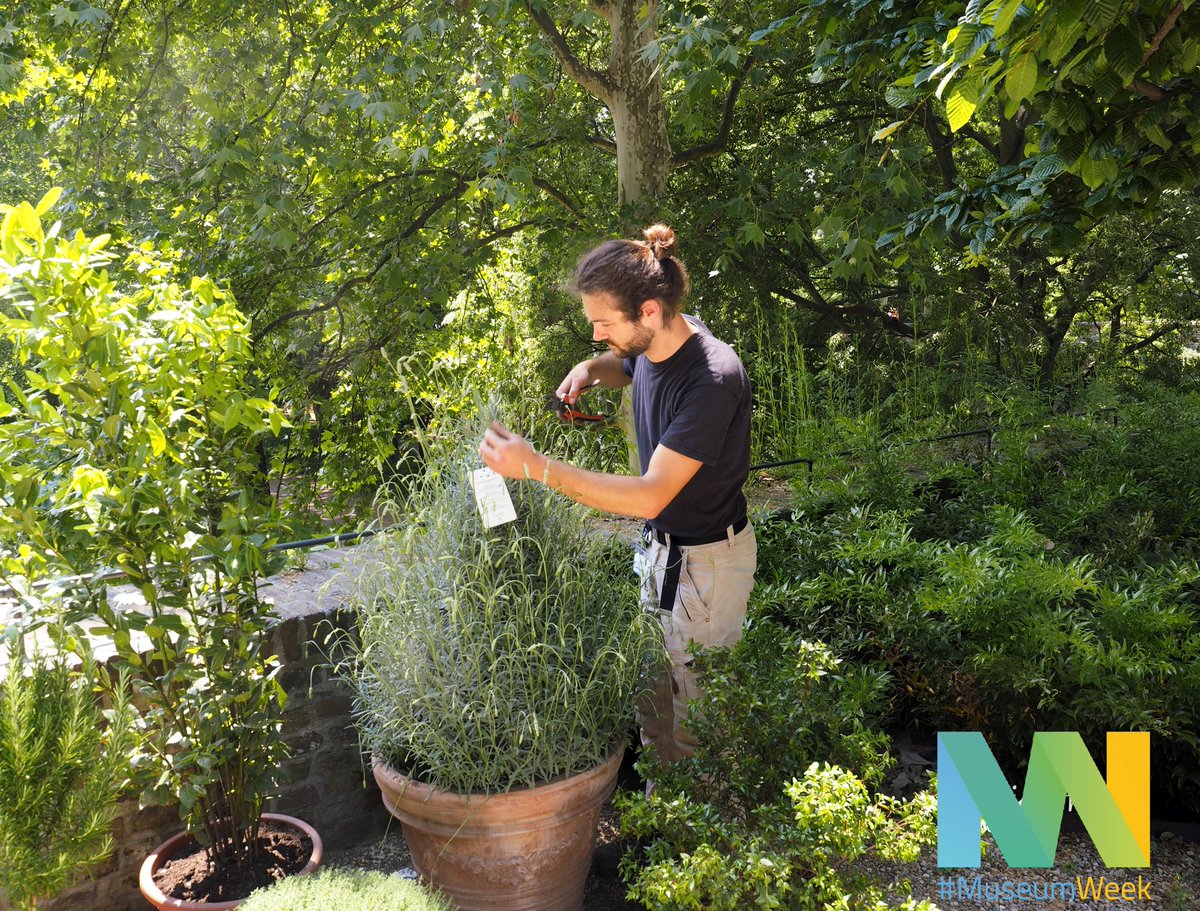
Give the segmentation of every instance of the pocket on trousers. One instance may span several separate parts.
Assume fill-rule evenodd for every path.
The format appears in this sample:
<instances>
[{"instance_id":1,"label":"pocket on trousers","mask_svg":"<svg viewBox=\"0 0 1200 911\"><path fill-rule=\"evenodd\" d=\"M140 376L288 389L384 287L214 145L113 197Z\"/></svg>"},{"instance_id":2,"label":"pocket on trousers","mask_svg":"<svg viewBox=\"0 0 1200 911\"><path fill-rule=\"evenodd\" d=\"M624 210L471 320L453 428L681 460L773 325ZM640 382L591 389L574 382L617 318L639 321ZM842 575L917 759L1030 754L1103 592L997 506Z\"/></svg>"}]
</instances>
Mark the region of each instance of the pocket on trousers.
<instances>
[{"instance_id":1,"label":"pocket on trousers","mask_svg":"<svg viewBox=\"0 0 1200 911\"><path fill-rule=\"evenodd\" d=\"M711 601L714 581L712 568L703 566L703 557L693 559L689 554L684 560L680 572L674 614L685 638L702 645L707 645L710 637Z\"/></svg>"}]
</instances>

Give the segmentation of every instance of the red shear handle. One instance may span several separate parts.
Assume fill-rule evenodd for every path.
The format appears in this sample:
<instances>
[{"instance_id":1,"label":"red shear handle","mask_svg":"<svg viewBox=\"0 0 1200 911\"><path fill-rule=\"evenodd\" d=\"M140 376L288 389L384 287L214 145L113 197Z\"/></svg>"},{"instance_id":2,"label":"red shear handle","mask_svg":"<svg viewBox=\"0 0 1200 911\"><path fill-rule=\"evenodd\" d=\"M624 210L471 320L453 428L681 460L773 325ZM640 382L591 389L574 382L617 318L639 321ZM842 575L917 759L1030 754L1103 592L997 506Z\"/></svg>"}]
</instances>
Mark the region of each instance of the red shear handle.
<instances>
[{"instance_id":1,"label":"red shear handle","mask_svg":"<svg viewBox=\"0 0 1200 911\"><path fill-rule=\"evenodd\" d=\"M551 410L561 419L571 423L597 423L606 420L606 415L590 414L580 411L574 406L552 394L546 397Z\"/></svg>"}]
</instances>

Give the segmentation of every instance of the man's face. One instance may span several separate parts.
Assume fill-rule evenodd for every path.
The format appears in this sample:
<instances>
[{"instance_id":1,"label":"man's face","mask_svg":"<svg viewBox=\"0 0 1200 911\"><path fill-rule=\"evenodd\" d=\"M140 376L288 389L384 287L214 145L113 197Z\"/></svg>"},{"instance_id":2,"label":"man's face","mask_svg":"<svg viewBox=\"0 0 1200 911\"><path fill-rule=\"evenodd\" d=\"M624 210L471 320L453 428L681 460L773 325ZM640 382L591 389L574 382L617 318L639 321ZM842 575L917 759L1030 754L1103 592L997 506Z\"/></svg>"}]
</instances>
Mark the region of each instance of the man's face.
<instances>
[{"instance_id":1,"label":"man's face","mask_svg":"<svg viewBox=\"0 0 1200 911\"><path fill-rule=\"evenodd\" d=\"M595 341L604 342L615 355L622 358L633 357L645 353L655 338L655 331L645 324L644 317L635 322L630 321L619 307L612 295L606 292L582 293L581 298L585 314L593 326L593 337Z\"/></svg>"}]
</instances>

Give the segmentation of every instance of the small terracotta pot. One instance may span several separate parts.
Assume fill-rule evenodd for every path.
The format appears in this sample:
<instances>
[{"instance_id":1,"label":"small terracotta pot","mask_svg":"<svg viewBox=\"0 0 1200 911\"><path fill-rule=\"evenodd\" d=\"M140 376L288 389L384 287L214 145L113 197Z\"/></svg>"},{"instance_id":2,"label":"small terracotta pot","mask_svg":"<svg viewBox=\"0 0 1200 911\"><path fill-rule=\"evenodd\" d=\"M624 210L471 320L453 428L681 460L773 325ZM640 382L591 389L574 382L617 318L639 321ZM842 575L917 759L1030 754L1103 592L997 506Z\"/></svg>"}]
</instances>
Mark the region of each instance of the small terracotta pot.
<instances>
[{"instance_id":1,"label":"small terracotta pot","mask_svg":"<svg viewBox=\"0 0 1200 911\"><path fill-rule=\"evenodd\" d=\"M448 792L408 779L376 758L372 769L387 808L401 823L416 869L428 884L443 891L461 911L570 911L581 908L601 807L612 792L624 750L623 746L604 764L586 772L532 788L490 795Z\"/></svg>"},{"instance_id":2,"label":"small terracotta pot","mask_svg":"<svg viewBox=\"0 0 1200 911\"><path fill-rule=\"evenodd\" d=\"M146 858L141 867L139 877L139 887L143 896L159 911L227 911L238 907L244 899L221 902L202 902L184 901L165 895L154 882L154 875L166 861L180 851L193 837L182 831L161 844ZM298 829L308 836L312 843L312 853L307 864L297 875L303 875L314 872L321 865L323 854L323 843L316 830L302 820L282 814L262 813L262 819Z\"/></svg>"}]
</instances>

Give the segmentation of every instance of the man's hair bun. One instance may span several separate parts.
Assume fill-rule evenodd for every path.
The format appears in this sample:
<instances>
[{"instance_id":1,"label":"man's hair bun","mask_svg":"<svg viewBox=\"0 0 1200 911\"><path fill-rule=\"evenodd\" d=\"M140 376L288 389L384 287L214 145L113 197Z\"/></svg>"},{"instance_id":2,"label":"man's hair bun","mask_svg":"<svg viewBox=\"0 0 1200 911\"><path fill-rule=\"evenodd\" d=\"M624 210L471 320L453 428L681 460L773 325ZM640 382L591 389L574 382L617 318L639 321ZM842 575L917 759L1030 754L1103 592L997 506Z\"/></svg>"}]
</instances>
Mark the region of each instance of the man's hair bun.
<instances>
[{"instance_id":1,"label":"man's hair bun","mask_svg":"<svg viewBox=\"0 0 1200 911\"><path fill-rule=\"evenodd\" d=\"M669 226L659 223L646 228L643 233L647 244L656 259L663 259L672 256L676 245L676 239L675 234Z\"/></svg>"},{"instance_id":2,"label":"man's hair bun","mask_svg":"<svg viewBox=\"0 0 1200 911\"><path fill-rule=\"evenodd\" d=\"M643 303L653 298L662 304L664 317L670 317L678 312L689 290L689 281L686 267L674 254L676 239L674 231L664 224L656 224L644 229L645 242L628 239L615 239L604 242L584 256L577 265L573 287L574 292L581 295L603 292L613 296L625 317L632 322L641 322Z\"/></svg>"}]
</instances>

